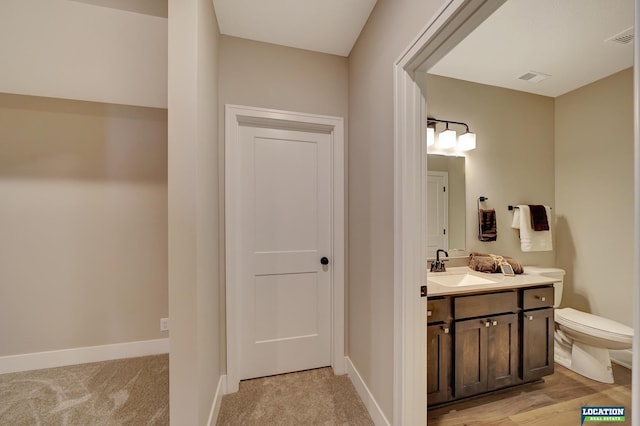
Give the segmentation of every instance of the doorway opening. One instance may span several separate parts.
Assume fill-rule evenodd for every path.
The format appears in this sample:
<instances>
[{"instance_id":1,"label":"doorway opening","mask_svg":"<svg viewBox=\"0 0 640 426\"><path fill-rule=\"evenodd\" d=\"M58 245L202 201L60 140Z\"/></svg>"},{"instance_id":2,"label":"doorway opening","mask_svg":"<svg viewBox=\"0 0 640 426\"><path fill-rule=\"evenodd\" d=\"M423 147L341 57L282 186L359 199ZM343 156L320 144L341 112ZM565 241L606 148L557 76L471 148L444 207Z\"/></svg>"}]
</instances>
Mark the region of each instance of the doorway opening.
<instances>
[{"instance_id":1,"label":"doorway opening","mask_svg":"<svg viewBox=\"0 0 640 426\"><path fill-rule=\"evenodd\" d=\"M423 386L427 385L414 377L426 377L422 372L424 368L424 303L417 298L417 288L426 282L424 237L425 233L424 227L426 167L424 163L426 131L425 126L426 108L425 103L426 83L425 79L426 71L504 2L485 2L449 1L423 32L407 49L396 63L395 72L395 146L396 150L395 179L396 200L395 215L395 248L396 258L394 282L395 294L395 343L394 424L426 424L425 393ZM634 134L635 148L635 180L640 179L640 144L638 137L640 124L637 117L638 105L638 47L635 46L634 92L635 128ZM640 321L638 310L640 265L634 265L634 325L638 325ZM635 214L635 249L637 254L640 235L639 227L640 219ZM635 186L635 209L640 208L639 187ZM636 406L638 380L634 380L634 406ZM638 1L636 1L636 24L638 12Z\"/></svg>"},{"instance_id":2,"label":"doorway opening","mask_svg":"<svg viewBox=\"0 0 640 426\"><path fill-rule=\"evenodd\" d=\"M225 194L227 342L227 370L226 393L238 392L239 380L331 365L336 375L345 374L344 331L344 126L343 118L242 106L227 105L225 112Z\"/></svg>"}]
</instances>

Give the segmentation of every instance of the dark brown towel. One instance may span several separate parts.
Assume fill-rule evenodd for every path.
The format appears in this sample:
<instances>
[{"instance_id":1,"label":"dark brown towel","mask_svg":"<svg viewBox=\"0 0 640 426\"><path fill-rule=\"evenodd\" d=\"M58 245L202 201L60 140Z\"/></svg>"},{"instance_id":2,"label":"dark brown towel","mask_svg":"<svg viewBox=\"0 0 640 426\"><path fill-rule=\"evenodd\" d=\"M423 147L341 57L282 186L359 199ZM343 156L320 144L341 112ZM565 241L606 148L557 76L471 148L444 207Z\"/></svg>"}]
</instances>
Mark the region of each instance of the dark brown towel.
<instances>
[{"instance_id":1,"label":"dark brown towel","mask_svg":"<svg viewBox=\"0 0 640 426\"><path fill-rule=\"evenodd\" d=\"M501 271L495 260L490 255L476 252L472 252L470 255L469 267L476 271L493 273ZM503 259L512 266L515 274L523 274L523 265L518 261L509 257L503 256Z\"/></svg>"},{"instance_id":2,"label":"dark brown towel","mask_svg":"<svg viewBox=\"0 0 640 426\"><path fill-rule=\"evenodd\" d=\"M549 225L546 212L546 209L544 205L529 205L531 220L531 226L534 231L549 231Z\"/></svg>"},{"instance_id":3,"label":"dark brown towel","mask_svg":"<svg viewBox=\"0 0 640 426\"><path fill-rule=\"evenodd\" d=\"M497 232L496 213L494 209L488 210L479 209L478 213L479 215L479 240L487 242L488 241L497 241Z\"/></svg>"}]
</instances>

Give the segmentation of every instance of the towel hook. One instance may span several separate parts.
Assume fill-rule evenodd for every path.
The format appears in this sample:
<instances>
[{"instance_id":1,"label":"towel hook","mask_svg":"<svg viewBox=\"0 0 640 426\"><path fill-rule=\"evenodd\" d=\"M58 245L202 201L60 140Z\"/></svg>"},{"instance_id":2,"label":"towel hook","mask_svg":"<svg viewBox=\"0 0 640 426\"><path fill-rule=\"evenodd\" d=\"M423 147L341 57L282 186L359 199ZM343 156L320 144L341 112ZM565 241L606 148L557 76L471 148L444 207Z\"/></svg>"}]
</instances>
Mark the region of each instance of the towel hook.
<instances>
[{"instance_id":1,"label":"towel hook","mask_svg":"<svg viewBox=\"0 0 640 426\"><path fill-rule=\"evenodd\" d=\"M485 201L488 200L488 197L483 196L479 196L477 200L477 206L478 212L480 209L480 203Z\"/></svg>"},{"instance_id":2,"label":"towel hook","mask_svg":"<svg viewBox=\"0 0 640 426\"><path fill-rule=\"evenodd\" d=\"M478 199L479 202L483 202L489 199L487 198L489 197L482 196L481 195Z\"/></svg>"}]
</instances>

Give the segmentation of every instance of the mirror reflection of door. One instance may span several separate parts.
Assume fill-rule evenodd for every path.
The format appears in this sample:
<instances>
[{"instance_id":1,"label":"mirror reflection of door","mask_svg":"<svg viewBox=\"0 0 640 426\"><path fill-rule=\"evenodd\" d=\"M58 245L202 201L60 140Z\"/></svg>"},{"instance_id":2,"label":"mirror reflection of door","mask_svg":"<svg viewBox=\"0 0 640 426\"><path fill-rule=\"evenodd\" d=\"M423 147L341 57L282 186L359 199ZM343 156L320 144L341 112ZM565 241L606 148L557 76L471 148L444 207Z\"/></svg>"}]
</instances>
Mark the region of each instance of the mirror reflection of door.
<instances>
[{"instance_id":1,"label":"mirror reflection of door","mask_svg":"<svg viewBox=\"0 0 640 426\"><path fill-rule=\"evenodd\" d=\"M434 171L428 171L427 176L427 255L431 257L435 256L436 250L441 249L448 250L448 172Z\"/></svg>"},{"instance_id":2,"label":"mirror reflection of door","mask_svg":"<svg viewBox=\"0 0 640 426\"><path fill-rule=\"evenodd\" d=\"M436 249L442 248L448 251L450 256L457 257L464 253L466 249L466 224L465 157L427 154L427 184L430 185L429 175L444 174L448 177L444 184L447 192L442 191L442 183L434 187L428 186L429 191L434 189L434 193L429 193L426 218L427 230L427 258L434 258ZM444 199L433 198L445 196ZM437 229L442 230L436 234ZM439 209L440 205L444 210Z\"/></svg>"}]
</instances>

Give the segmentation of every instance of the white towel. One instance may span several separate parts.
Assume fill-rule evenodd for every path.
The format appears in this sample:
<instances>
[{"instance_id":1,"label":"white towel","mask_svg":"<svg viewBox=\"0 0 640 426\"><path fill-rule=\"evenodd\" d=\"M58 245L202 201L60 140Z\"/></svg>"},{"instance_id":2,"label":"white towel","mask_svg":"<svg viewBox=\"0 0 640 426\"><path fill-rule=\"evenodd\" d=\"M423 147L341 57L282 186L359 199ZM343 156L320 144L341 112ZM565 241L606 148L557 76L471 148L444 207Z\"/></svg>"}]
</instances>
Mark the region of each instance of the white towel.
<instances>
[{"instance_id":1,"label":"white towel","mask_svg":"<svg viewBox=\"0 0 640 426\"><path fill-rule=\"evenodd\" d=\"M523 252L544 251L551 251L553 248L552 244L551 221L551 216L550 207L545 206L545 209L550 226L548 231L534 231L531 225L531 213L528 205L518 205L514 212L512 224L512 228L516 228L520 230L521 249Z\"/></svg>"}]
</instances>

